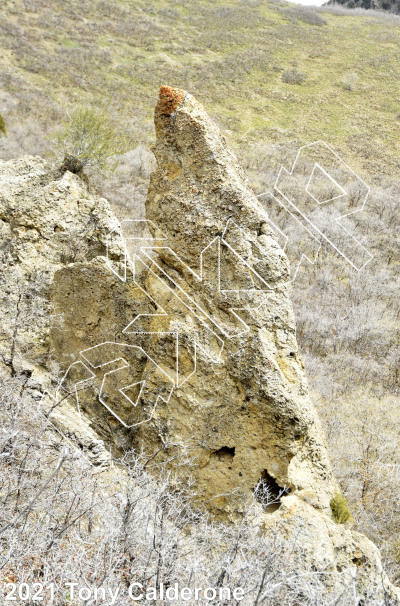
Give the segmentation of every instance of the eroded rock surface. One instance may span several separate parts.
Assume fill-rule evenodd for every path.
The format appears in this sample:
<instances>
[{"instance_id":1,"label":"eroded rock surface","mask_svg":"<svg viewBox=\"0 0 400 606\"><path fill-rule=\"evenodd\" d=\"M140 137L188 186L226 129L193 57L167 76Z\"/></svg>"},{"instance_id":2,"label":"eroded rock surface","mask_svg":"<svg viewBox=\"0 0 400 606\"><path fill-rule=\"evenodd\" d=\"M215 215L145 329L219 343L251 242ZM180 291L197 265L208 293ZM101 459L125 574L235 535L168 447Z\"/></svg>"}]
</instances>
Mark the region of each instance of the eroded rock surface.
<instances>
[{"instance_id":1,"label":"eroded rock surface","mask_svg":"<svg viewBox=\"0 0 400 606\"><path fill-rule=\"evenodd\" d=\"M179 101L173 112L165 100L174 96L167 87L162 87L155 118L157 139L155 150L157 169L152 175L145 214L166 236L154 262L159 266L148 274L144 283L146 289L165 311L171 314L169 328L179 329L198 343L195 374L181 387L173 393L168 405L157 407L155 418L158 433L174 440L190 441L197 464L195 475L204 499L225 512L235 509L235 495L215 497L233 492L250 495L260 477L271 478L270 482L304 498L315 506L328 513L335 486L318 420L308 397L306 382L295 336L295 324L287 286L288 270L286 257L276 243L265 212L251 190L244 174L217 128L190 94L175 94ZM166 329L166 318L154 317L151 331ZM159 291L159 276L163 276L171 290ZM186 306L179 309L175 302L177 290ZM159 359L166 362L168 354L158 350Z\"/></svg>"},{"instance_id":2,"label":"eroded rock surface","mask_svg":"<svg viewBox=\"0 0 400 606\"><path fill-rule=\"evenodd\" d=\"M115 279L106 264L107 236L112 231L121 229L106 200L90 195L85 184L77 177L69 172L60 177L43 159L36 157L26 157L15 161L0 162L1 287L0 298L2 338L0 344L1 364L7 372L15 376L21 375L39 403L47 389L52 393L68 367L79 355L79 349L112 335L116 326L128 321L134 311L134 300L128 286ZM93 449L95 438L73 421L77 408L73 397L65 398L65 389L59 409L61 418L68 418L67 428L76 432ZM109 245L109 257L116 262L123 258L123 242L117 235ZM119 424L115 421L116 433L114 440L118 441ZM91 419L91 424L101 432L101 426Z\"/></svg>"},{"instance_id":3,"label":"eroded rock surface","mask_svg":"<svg viewBox=\"0 0 400 606\"><path fill-rule=\"evenodd\" d=\"M295 323L291 306L286 257L275 241L265 211L253 194L244 174L219 131L193 97L183 91L162 86L156 114L156 170L152 176L146 207L146 220L155 240L152 249L144 248L133 261L126 254L124 233L105 200L90 194L82 180L71 174L57 175L42 159L30 157L0 164L0 213L2 236L2 366L9 374L25 376L25 386L42 405L52 408L53 425L74 439L95 464L106 461L109 448L117 455L133 447L176 468L183 482L191 477L201 505L223 520L238 520L260 479L266 481L258 491L260 528L276 525L295 540L305 570L325 572L327 589L356 578L366 603L399 603L397 590L386 581L377 548L365 537L333 521L329 502L337 490L318 419L309 398L303 366L296 342ZM277 504L267 507L268 498L280 495ZM142 228L139 221L129 227Z\"/></svg>"}]
</instances>

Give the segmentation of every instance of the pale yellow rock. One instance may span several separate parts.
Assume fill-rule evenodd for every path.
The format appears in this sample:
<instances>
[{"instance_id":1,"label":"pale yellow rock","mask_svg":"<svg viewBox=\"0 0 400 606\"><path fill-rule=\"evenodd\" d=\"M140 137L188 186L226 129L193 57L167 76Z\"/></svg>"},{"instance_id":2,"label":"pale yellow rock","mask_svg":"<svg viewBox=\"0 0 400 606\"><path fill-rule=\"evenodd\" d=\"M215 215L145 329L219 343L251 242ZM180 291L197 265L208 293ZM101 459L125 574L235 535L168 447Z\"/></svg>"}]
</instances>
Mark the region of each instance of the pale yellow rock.
<instances>
[{"instance_id":1,"label":"pale yellow rock","mask_svg":"<svg viewBox=\"0 0 400 606\"><path fill-rule=\"evenodd\" d=\"M199 103L188 92L172 116L163 111L163 92L156 114L157 142L155 148L158 169L152 175L145 213L167 236L169 245L181 260L162 249L159 253L160 265L192 299L227 333L232 326L234 318L228 309L244 307L254 309L241 315L250 328L248 334L225 340L221 359L213 363L198 351L196 372L182 388L175 391L167 405L157 407L154 425L143 431L143 439L157 440L156 432L191 443L192 453L199 463L191 472L195 476L202 499L223 516L241 509L238 496L251 494L260 477L271 476L279 485L300 496L304 490L315 507L329 513L329 503L336 489L318 419L309 399L295 334L295 324L287 286L288 268L285 255L273 239L266 212L252 192L246 178L235 157L229 150L217 127L212 123ZM221 244L221 288L247 292L218 292L216 269L218 265L217 254L203 257L204 281L194 280L181 261L199 273L201 254L215 238L224 235L223 239L249 265L241 267L240 262L225 244ZM159 292L157 279L150 273L144 286L165 310L174 304ZM229 465L212 454L224 448L236 449ZM233 491L232 495L216 501L214 496ZM156 331L160 318L155 318L151 328ZM188 323L182 322L181 331L188 330Z\"/></svg>"},{"instance_id":2,"label":"pale yellow rock","mask_svg":"<svg viewBox=\"0 0 400 606\"><path fill-rule=\"evenodd\" d=\"M0 163L0 214L1 256L0 293L1 327L0 351L3 368L11 374L26 376L29 385L39 402L45 389L53 391L66 368L79 356L79 347L90 346L90 333L101 334L106 332L108 338L116 325L125 323L124 308L131 306L131 297L124 291L115 296L111 287L121 288L122 284L113 279L109 269L104 272L107 237L111 231L117 230L109 249L110 257L117 262L123 259L123 248L119 223L113 215L106 200L90 195L85 184L77 177L69 172L60 177L42 158L26 157L18 160ZM102 288L114 302L99 322L100 310L95 305ZM64 416L70 418L71 398L65 404ZM58 297L63 297L62 305L58 306ZM101 303L106 308L107 302L104 296ZM76 405L72 401L72 408L76 414ZM131 318L132 310L125 317ZM68 297L65 288L69 288Z\"/></svg>"}]
</instances>

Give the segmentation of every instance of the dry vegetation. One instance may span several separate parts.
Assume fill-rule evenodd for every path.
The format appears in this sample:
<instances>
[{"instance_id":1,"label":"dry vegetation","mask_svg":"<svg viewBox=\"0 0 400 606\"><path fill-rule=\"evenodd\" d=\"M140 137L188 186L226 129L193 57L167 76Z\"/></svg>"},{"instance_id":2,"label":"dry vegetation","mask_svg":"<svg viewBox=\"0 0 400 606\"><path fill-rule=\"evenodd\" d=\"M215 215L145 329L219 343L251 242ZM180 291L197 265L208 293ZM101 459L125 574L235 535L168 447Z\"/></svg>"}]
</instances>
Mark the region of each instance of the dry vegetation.
<instances>
[{"instance_id":1,"label":"dry vegetation","mask_svg":"<svg viewBox=\"0 0 400 606\"><path fill-rule=\"evenodd\" d=\"M49 590L41 593L44 605L77 606L83 602L72 598L68 583L73 582L94 592L95 588L120 589L117 604L127 606L133 603L128 594L130 583L140 583L145 587L163 584L167 588L177 582L180 587L242 587L245 593L244 600L225 599L216 602L223 605L308 606L356 606L360 604L360 587L357 579L343 573L339 587L330 586L328 571L305 570L302 561L302 547L294 531L289 538L277 525L265 533L260 533L255 522L261 506L253 499L248 502L246 515L239 525L218 524L192 508L193 490L189 487L178 492L173 490L175 482L173 475L147 457L129 453L116 465L102 470L91 466L72 451L38 411L37 402L24 395L21 381L1 378L0 420L2 427L0 446L0 538L2 547L0 561L2 583L39 584L45 587L54 586L54 602ZM198 601L190 600L187 604L216 604L202 595ZM363 595L370 606L382 606L378 602ZM98 606L104 602L100 598L88 603ZM143 599L139 604L151 604L155 602ZM392 606L388 598L384 606Z\"/></svg>"},{"instance_id":2,"label":"dry vegetation","mask_svg":"<svg viewBox=\"0 0 400 606\"><path fill-rule=\"evenodd\" d=\"M392 578L398 582L400 578L399 532L400 528L400 410L398 405L400 392L400 341L399 266L400 184L398 180L381 176L381 185L372 187L364 210L354 217L353 230L375 257L358 273L327 245L323 246L314 265L306 263L293 285L293 298L297 320L297 333L315 403L324 422L335 472L349 501L356 527L372 539L381 549ZM278 149L271 146L256 145L241 158L257 192L271 190L281 162L290 169L298 150L292 145L283 145ZM283 229L286 219L276 216L266 201L272 219Z\"/></svg>"},{"instance_id":3,"label":"dry vegetation","mask_svg":"<svg viewBox=\"0 0 400 606\"><path fill-rule=\"evenodd\" d=\"M95 1L3 0L0 11L0 106L11 136L1 143L2 158L28 152L43 152L46 146L45 136L68 110L80 103L104 106L123 131L147 146L153 137L152 113L160 84L165 83L189 90L206 105L227 133L230 143L244 148L255 142L296 140L300 145L324 136L359 168L373 174L378 167L386 174L396 174L399 143L396 134L398 123L397 77L400 46L399 17L365 11L363 16L342 8L319 11L283 3L271 3L260 0L212 2L208 0L196 0L189 5L182 0ZM307 78L297 87L282 81L281 75L292 67ZM351 72L358 75L358 89L344 94L342 78Z\"/></svg>"},{"instance_id":4,"label":"dry vegetation","mask_svg":"<svg viewBox=\"0 0 400 606\"><path fill-rule=\"evenodd\" d=\"M398 125L399 121L397 75L400 53L399 19L395 16L334 7L318 11L256 0L245 2L193 2L190 7L183 0L166 2L5 0L0 10L0 110L5 119L9 137L0 139L0 155L5 159L27 153L44 154L50 148L46 135L63 119L66 110L82 103L104 106L122 132L142 143L122 156L118 168L108 179L94 173L91 181L112 202L119 218L142 216L149 175L154 161L150 148L153 137L152 112L160 83L187 88L203 102L225 131L258 194L272 189L280 165L290 168L299 145L323 138L373 187L365 210L357 216L354 227L375 257L359 274L325 247L314 265L305 266L293 287L299 339L315 403L324 422L335 472L351 507L354 525L379 545L391 579L400 582L400 429L399 248L400 198ZM12 399L4 421L5 435L3 496L3 521L18 519L19 543L7 543L10 575L19 560L22 571L32 551L46 579L79 574L108 575L109 582L123 566L121 544L136 533L134 517L120 515L133 495L95 496L103 501L90 504L95 479L85 477L88 471L66 466L76 474L63 473L41 495L33 516L24 515L26 504L56 464L59 451L41 443L42 427L22 415L22 406ZM166 496L164 483L150 484L137 462L125 472L136 474L132 486L156 529ZM153 574L190 574L192 561L178 550L174 561L168 532L162 543L166 560L161 573L153 561L149 565ZM111 512L116 525L98 541L101 530L89 532L88 510L101 511ZM254 560L287 590L292 563L279 574L269 562ZM143 556L154 538L141 538L137 565L145 576ZM325 604L296 585L289 590L306 596L301 603ZM199 574L219 576L218 555ZM53 498L54 518L45 518L40 503ZM246 571L247 583L260 587L261 579L253 569ZM39 470L40 448L47 448L48 470ZM82 512L82 523L73 524L69 508L73 500L74 517ZM250 552L258 543L246 526ZM210 526L206 532L221 534L228 531ZM44 524L47 533L34 534L38 524ZM23 574L34 574L31 562ZM267 604L279 603L279 592ZM153 505L143 505L154 494ZM201 518L198 528L210 523ZM352 603L344 596L343 606Z\"/></svg>"}]
</instances>

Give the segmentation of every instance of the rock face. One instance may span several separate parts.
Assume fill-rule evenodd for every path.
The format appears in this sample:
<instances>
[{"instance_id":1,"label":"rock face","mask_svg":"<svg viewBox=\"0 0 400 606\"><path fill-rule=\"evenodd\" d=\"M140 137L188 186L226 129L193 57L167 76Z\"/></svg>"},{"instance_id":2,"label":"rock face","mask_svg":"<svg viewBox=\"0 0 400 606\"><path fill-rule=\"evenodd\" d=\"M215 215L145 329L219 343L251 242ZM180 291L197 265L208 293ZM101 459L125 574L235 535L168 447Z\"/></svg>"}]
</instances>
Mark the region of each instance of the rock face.
<instances>
[{"instance_id":1,"label":"rock face","mask_svg":"<svg viewBox=\"0 0 400 606\"><path fill-rule=\"evenodd\" d=\"M2 233L2 366L8 373L25 376L25 384L50 416L56 429L73 438L95 464L105 461L107 448L117 455L132 447L175 468L183 481L191 477L200 503L222 520L238 520L257 485L260 528L278 525L289 535L295 536L306 569L324 571L328 588L355 577L367 604L383 603L384 596L399 604L399 596L383 574L378 550L368 539L333 521L329 502L337 491L317 416L310 402L295 333L295 323L289 297L287 259L273 238L266 213L251 191L243 171L218 130L191 94L162 86L155 117L157 169L152 176L146 206L146 221L126 222L122 230L105 200L89 194L85 184L72 174L58 175L38 157L0 163L0 214ZM144 226L152 232L153 242L130 260L126 241L133 240L138 248Z\"/></svg>"},{"instance_id":2,"label":"rock face","mask_svg":"<svg viewBox=\"0 0 400 606\"><path fill-rule=\"evenodd\" d=\"M266 213L252 193L242 170L216 127L193 97L162 87L155 118L157 139L155 150L157 169L152 176L146 206L146 215L167 237L154 260L157 269L147 274L144 284L147 291L169 315L169 322L163 317L154 317L151 326L153 332L173 328L180 331L180 342L197 342L196 373L179 389L175 390L166 406L158 406L155 415L158 432L173 440L191 441L191 453L197 462L194 473L203 499L209 500L213 508L233 513L237 507L235 493L250 495L260 478L265 478L276 492L284 488L329 513L329 502L336 490L318 420L308 398L306 382L296 342L295 324L287 287L288 273L287 260L273 238ZM165 363L169 354L158 344L158 358ZM171 290L159 291L159 276L165 279ZM177 290L184 305L176 306ZM174 108L170 97L177 99Z\"/></svg>"},{"instance_id":3,"label":"rock face","mask_svg":"<svg viewBox=\"0 0 400 606\"><path fill-rule=\"evenodd\" d=\"M128 286L115 279L106 264L107 236L114 229L119 229L119 223L113 215L106 200L89 195L85 184L71 173L66 173L60 178L42 158L25 157L16 161L0 162L0 214L2 267L1 276L1 298L2 338L0 342L2 365L7 372L25 377L26 384L40 401L45 390L53 391L54 384L61 379L66 369L76 359L83 336L85 345L98 342L105 335L110 336L118 325L128 322L134 312L135 300L131 293L132 285ZM81 433L80 423L74 423L76 408L74 397L67 397L62 403L62 415L68 418L68 429ZM109 243L109 257L117 261L124 258L122 239L114 238L113 243ZM119 440L118 426L116 422L115 442ZM91 418L91 425L102 431ZM86 427L83 440L87 440L88 434ZM88 443L93 447L93 433Z\"/></svg>"}]
</instances>

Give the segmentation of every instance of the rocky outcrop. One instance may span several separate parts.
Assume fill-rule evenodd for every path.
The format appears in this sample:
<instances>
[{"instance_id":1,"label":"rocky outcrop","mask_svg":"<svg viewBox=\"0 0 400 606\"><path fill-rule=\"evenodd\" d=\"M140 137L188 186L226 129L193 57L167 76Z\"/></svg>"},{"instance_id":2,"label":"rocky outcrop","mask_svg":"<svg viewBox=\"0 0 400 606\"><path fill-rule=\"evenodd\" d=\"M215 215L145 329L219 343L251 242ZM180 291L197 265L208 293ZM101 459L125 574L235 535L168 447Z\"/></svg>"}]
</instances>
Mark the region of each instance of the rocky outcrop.
<instances>
[{"instance_id":1,"label":"rocky outcrop","mask_svg":"<svg viewBox=\"0 0 400 606\"><path fill-rule=\"evenodd\" d=\"M175 93L176 103L170 102L173 95L168 87L163 87L156 111L156 148L157 169L152 176L146 206L146 215L167 237L153 262L157 268L147 274L144 283L146 290L168 314L173 327L179 330L182 342L195 342L197 346L196 373L179 389L174 391L168 404L156 410L157 432L192 443L192 453L197 462L195 474L202 497L225 514L235 510L235 495L250 495L260 478L266 478L276 492L285 489L327 512L335 487L319 423L308 397L306 382L295 336L295 324L287 287L288 271L286 258L274 240L266 212L252 193L244 174L217 128L190 94ZM153 318L151 330L155 332L166 328L165 316ZM160 275L172 289L163 292L159 289ZM166 361L167 353L158 347L158 357ZM176 306L177 290L184 305ZM215 497L221 493L232 496Z\"/></svg>"},{"instance_id":2,"label":"rocky outcrop","mask_svg":"<svg viewBox=\"0 0 400 606\"><path fill-rule=\"evenodd\" d=\"M107 235L119 225L106 200L89 195L86 185L72 173L58 174L41 158L26 157L15 161L0 162L0 215L2 264L0 297L2 338L0 342L0 351L3 368L12 375L24 377L25 383L39 402L47 389L51 393L79 352L76 348L83 326L85 334L85 343L96 342L104 336L112 334L116 326L128 321L134 311L134 298L129 291L132 287L115 280L106 263ZM60 400L60 418L68 418L67 431L80 434L83 441L88 439L88 427L82 432L82 421L76 422L76 403L72 396L65 398L65 388ZM123 242L115 240L109 244L109 258L123 259ZM94 445L92 433L89 443L91 449ZM92 418L91 425L97 427Z\"/></svg>"},{"instance_id":3,"label":"rocky outcrop","mask_svg":"<svg viewBox=\"0 0 400 606\"><path fill-rule=\"evenodd\" d=\"M10 374L24 376L23 382L64 437L73 439L94 464L106 461L108 448L117 456L129 448L143 451L149 460L163 460L177 471L182 481L194 482L198 503L222 520L239 520L256 487L259 528L278 526L295 540L305 570L323 571L329 588L355 577L366 604L381 603L385 596L396 604L399 597L384 575L378 550L368 539L333 521L330 502L338 489L331 470L320 425L308 395L306 379L296 341L295 324L289 296L287 259L274 239L266 213L252 193L244 174L219 131L196 100L186 92L163 86L156 112L156 169L152 176L146 206L146 220L127 222L121 228L105 200L90 194L81 179L69 173L59 176L38 157L0 164L0 202L3 264L1 305L3 338L1 342L3 366ZM154 242L140 248L144 228L150 228ZM139 253L130 259L128 241L133 240Z\"/></svg>"}]
</instances>

